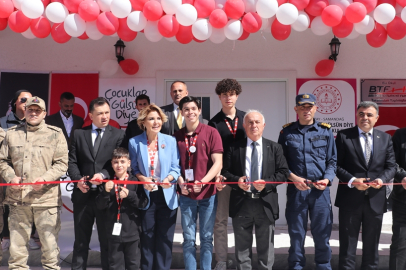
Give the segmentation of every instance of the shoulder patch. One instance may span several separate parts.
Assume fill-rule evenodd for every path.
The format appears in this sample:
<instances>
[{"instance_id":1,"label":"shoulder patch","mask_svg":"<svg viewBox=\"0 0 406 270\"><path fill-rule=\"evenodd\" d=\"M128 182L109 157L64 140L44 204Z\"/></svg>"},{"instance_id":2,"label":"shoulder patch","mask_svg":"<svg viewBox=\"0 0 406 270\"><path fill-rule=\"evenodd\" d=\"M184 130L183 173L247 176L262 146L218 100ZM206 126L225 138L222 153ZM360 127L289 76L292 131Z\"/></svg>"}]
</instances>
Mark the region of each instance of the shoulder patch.
<instances>
[{"instance_id":1,"label":"shoulder patch","mask_svg":"<svg viewBox=\"0 0 406 270\"><path fill-rule=\"evenodd\" d=\"M319 122L318 125L329 129L331 128L331 125L327 123L321 122Z\"/></svg>"},{"instance_id":2,"label":"shoulder patch","mask_svg":"<svg viewBox=\"0 0 406 270\"><path fill-rule=\"evenodd\" d=\"M289 122L291 123L288 123L284 125L283 124L283 128L285 128L291 125L292 123L293 125L293 122Z\"/></svg>"}]
</instances>

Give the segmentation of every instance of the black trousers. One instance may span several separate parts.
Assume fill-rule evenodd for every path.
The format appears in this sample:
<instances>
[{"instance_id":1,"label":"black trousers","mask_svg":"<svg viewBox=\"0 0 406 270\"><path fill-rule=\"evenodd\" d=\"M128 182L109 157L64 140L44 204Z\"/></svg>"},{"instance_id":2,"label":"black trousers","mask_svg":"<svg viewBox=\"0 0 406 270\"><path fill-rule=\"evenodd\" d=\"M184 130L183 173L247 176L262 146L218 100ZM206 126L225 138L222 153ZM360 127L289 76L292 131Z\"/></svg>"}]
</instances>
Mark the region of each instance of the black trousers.
<instances>
[{"instance_id":1,"label":"black trousers","mask_svg":"<svg viewBox=\"0 0 406 270\"><path fill-rule=\"evenodd\" d=\"M370 206L369 197L370 196L366 195L362 205L353 211L347 211L340 208L339 211L339 270L351 270L356 269L356 253L358 238L361 226L362 226L362 239L363 245L361 270L367 270L378 269L379 261L379 257L378 248L382 225L383 214L378 215L373 212Z\"/></svg>"},{"instance_id":2,"label":"black trousers","mask_svg":"<svg viewBox=\"0 0 406 270\"><path fill-rule=\"evenodd\" d=\"M393 220L392 229L393 233L392 238L392 242L390 247L390 251L389 270L402 270L406 269L406 205L397 201L393 201L392 214Z\"/></svg>"},{"instance_id":3,"label":"black trousers","mask_svg":"<svg viewBox=\"0 0 406 270\"><path fill-rule=\"evenodd\" d=\"M118 243L119 242L108 241L109 245L109 248L108 252L109 256L109 270L139 270L140 260L141 255L140 250L140 240L135 241Z\"/></svg>"},{"instance_id":4,"label":"black trousers","mask_svg":"<svg viewBox=\"0 0 406 270\"><path fill-rule=\"evenodd\" d=\"M71 269L74 270L85 270L87 267L87 263L89 248L89 244L91 239L93 223L96 217L96 223L100 245L102 270L109 270L108 257L108 248L107 235L105 230L104 215L102 211L97 209L95 202L95 198L91 197L86 204L74 203L73 204L74 227L75 239L73 250L72 264Z\"/></svg>"}]
</instances>

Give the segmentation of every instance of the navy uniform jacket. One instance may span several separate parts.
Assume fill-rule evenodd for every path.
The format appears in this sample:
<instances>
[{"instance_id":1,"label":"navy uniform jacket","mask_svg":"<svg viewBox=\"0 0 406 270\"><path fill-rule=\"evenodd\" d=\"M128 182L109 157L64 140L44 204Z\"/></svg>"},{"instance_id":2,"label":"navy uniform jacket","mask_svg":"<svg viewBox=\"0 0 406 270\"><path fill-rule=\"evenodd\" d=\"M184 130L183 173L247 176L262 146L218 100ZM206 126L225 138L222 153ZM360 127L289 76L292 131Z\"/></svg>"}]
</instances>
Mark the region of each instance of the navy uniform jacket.
<instances>
[{"instance_id":1,"label":"navy uniform jacket","mask_svg":"<svg viewBox=\"0 0 406 270\"><path fill-rule=\"evenodd\" d=\"M336 174L337 160L337 150L335 145L334 136L329 127L325 124L320 123L314 120L314 124L303 134L299 129L299 121L294 122L289 125L284 127L279 136L278 143L281 144L289 167L290 172L300 177L302 177L312 181L316 181L326 179L330 180L330 186ZM295 188L295 185L288 185L288 189Z\"/></svg>"}]
</instances>

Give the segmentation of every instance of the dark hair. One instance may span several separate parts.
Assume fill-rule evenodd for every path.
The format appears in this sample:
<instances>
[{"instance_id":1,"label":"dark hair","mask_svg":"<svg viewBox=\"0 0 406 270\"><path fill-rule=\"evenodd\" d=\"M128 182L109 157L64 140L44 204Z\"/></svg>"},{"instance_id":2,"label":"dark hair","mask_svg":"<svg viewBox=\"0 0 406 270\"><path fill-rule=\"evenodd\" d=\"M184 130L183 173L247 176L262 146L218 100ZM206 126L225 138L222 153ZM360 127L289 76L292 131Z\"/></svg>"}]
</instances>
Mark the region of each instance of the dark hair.
<instances>
[{"instance_id":1,"label":"dark hair","mask_svg":"<svg viewBox=\"0 0 406 270\"><path fill-rule=\"evenodd\" d=\"M358 104L357 108L357 112L359 108L363 108L368 109L366 108L372 107L376 109L377 115L379 115L379 108L377 104L377 103L370 101L362 101L362 102Z\"/></svg>"},{"instance_id":2,"label":"dark hair","mask_svg":"<svg viewBox=\"0 0 406 270\"><path fill-rule=\"evenodd\" d=\"M239 95L242 91L241 85L240 84L237 80L228 78L226 79L224 79L217 83L217 85L215 89L216 94L218 95L225 94L229 92L235 92L236 95Z\"/></svg>"},{"instance_id":3,"label":"dark hair","mask_svg":"<svg viewBox=\"0 0 406 270\"><path fill-rule=\"evenodd\" d=\"M114 149L112 155L112 159L116 159L125 158L130 159L129 151L126 149L122 147L117 147L119 148Z\"/></svg>"},{"instance_id":4,"label":"dark hair","mask_svg":"<svg viewBox=\"0 0 406 270\"><path fill-rule=\"evenodd\" d=\"M64 100L62 99L70 100L75 99L75 96L70 92L66 92L62 93L60 97L60 101Z\"/></svg>"},{"instance_id":5,"label":"dark hair","mask_svg":"<svg viewBox=\"0 0 406 270\"><path fill-rule=\"evenodd\" d=\"M108 106L110 106L109 102L104 98L102 97L98 97L94 99L90 102L89 106L89 110L91 113L94 109L95 105L100 106L105 105L103 104L108 104Z\"/></svg>"},{"instance_id":6,"label":"dark hair","mask_svg":"<svg viewBox=\"0 0 406 270\"><path fill-rule=\"evenodd\" d=\"M16 107L15 103L17 102L18 98L19 97L21 93L28 93L32 95L28 90L21 89L21 90L16 91L14 95L14 97L11 101L12 111L14 113L16 113Z\"/></svg>"},{"instance_id":7,"label":"dark hair","mask_svg":"<svg viewBox=\"0 0 406 270\"><path fill-rule=\"evenodd\" d=\"M146 94L142 94L138 96L137 95L135 102L137 106L138 101L141 100L147 100L148 102L148 104L150 104L150 100L149 96L145 95Z\"/></svg>"},{"instance_id":8,"label":"dark hair","mask_svg":"<svg viewBox=\"0 0 406 270\"><path fill-rule=\"evenodd\" d=\"M186 103L193 102L197 105L198 109L201 109L201 103L200 99L197 98L192 96L186 96L184 97L180 100L179 105L180 110L182 110L184 104Z\"/></svg>"},{"instance_id":9,"label":"dark hair","mask_svg":"<svg viewBox=\"0 0 406 270\"><path fill-rule=\"evenodd\" d=\"M179 80L175 80L174 83L173 81L170 87L171 90L172 88L172 86L176 83L181 83L185 85L187 87L186 83L183 81Z\"/></svg>"}]
</instances>

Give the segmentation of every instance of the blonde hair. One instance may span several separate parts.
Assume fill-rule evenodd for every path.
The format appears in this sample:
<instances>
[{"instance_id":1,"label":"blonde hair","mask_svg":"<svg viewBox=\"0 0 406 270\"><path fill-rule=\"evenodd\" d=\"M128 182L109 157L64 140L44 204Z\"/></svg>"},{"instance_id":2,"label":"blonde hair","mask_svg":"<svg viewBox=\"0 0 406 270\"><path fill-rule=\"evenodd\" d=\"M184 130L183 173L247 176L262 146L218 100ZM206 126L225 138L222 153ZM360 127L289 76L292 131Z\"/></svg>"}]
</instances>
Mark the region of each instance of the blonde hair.
<instances>
[{"instance_id":1,"label":"blonde hair","mask_svg":"<svg viewBox=\"0 0 406 270\"><path fill-rule=\"evenodd\" d=\"M168 118L162 111L158 106L153 103L143 108L139 113L139 115L137 121L138 126L143 130L145 129L144 122L149 113L154 112L154 111L158 113L161 118L163 123L166 122L167 122Z\"/></svg>"}]
</instances>

